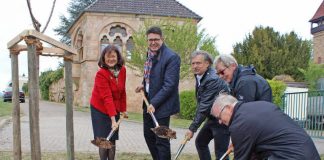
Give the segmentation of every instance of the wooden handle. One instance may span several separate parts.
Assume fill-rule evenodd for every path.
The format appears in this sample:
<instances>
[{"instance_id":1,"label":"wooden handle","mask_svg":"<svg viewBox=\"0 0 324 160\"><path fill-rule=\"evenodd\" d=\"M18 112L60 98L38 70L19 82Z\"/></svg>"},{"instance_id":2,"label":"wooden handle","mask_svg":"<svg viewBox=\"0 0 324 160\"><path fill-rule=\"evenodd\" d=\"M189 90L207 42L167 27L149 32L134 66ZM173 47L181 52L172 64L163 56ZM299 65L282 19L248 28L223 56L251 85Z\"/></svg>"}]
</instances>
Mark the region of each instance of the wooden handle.
<instances>
[{"instance_id":1,"label":"wooden handle","mask_svg":"<svg viewBox=\"0 0 324 160\"><path fill-rule=\"evenodd\" d=\"M149 106L149 103L147 99L143 90L141 90L141 93L144 101L147 107Z\"/></svg>"},{"instance_id":2,"label":"wooden handle","mask_svg":"<svg viewBox=\"0 0 324 160\"><path fill-rule=\"evenodd\" d=\"M186 135L185 137L181 144L186 144L189 139Z\"/></svg>"},{"instance_id":3,"label":"wooden handle","mask_svg":"<svg viewBox=\"0 0 324 160\"><path fill-rule=\"evenodd\" d=\"M149 107L149 103L147 99L143 90L141 90L141 93L144 101L147 107ZM157 128L158 126L159 128L159 124L156 119L154 115L150 110L149 113L151 116Z\"/></svg>"}]
</instances>

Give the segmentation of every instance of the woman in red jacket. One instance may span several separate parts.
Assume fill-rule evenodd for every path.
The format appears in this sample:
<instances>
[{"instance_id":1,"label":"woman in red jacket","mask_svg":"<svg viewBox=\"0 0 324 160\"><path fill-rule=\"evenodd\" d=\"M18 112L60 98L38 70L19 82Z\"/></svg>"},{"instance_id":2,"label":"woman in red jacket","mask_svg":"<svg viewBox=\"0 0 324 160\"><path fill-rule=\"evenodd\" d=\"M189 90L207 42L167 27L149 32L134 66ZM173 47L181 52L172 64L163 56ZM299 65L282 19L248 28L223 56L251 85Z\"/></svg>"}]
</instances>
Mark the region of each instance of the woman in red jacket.
<instances>
[{"instance_id":1,"label":"woman in red jacket","mask_svg":"<svg viewBox=\"0 0 324 160\"><path fill-rule=\"evenodd\" d=\"M118 113L122 113L122 116L126 117L126 92L125 88L126 76L126 69L124 65L124 60L118 48L113 45L108 45L102 52L98 64L100 68L96 73L94 85L90 102L91 114L94 138L106 138L111 130L113 128L117 127L116 121L120 118ZM111 149L107 149L99 148L99 155L101 160L114 160L116 147L115 145L115 141L118 140L118 129L110 140L114 145Z\"/></svg>"}]
</instances>

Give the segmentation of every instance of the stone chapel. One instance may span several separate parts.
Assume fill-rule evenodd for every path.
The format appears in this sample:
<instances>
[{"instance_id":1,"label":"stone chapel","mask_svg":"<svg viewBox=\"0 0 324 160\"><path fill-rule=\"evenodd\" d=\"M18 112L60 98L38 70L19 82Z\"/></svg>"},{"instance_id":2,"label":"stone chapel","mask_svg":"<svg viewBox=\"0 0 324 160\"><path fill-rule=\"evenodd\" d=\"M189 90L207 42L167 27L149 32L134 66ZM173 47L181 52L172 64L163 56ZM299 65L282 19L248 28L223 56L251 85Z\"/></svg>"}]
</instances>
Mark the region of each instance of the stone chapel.
<instances>
[{"instance_id":1,"label":"stone chapel","mask_svg":"<svg viewBox=\"0 0 324 160\"><path fill-rule=\"evenodd\" d=\"M201 17L183 5L175 0L97 0L83 11L68 30L68 32L71 38L71 43L78 51L78 55L73 58L73 66L72 75L74 83L73 87L74 91L74 105L81 106L89 106L89 102L94 82L95 74L98 69L97 63L102 48L110 44L114 44L119 46L124 56L131 54L133 43L132 34L141 28L139 27L143 25L145 20L158 21L162 19L171 18L176 21L182 22L189 18L194 20L197 23L203 18ZM127 78L126 82L128 111L140 111L142 101L140 95L136 95L134 91L136 86L140 84L142 77L136 76L134 71L127 69Z\"/></svg>"}]
</instances>

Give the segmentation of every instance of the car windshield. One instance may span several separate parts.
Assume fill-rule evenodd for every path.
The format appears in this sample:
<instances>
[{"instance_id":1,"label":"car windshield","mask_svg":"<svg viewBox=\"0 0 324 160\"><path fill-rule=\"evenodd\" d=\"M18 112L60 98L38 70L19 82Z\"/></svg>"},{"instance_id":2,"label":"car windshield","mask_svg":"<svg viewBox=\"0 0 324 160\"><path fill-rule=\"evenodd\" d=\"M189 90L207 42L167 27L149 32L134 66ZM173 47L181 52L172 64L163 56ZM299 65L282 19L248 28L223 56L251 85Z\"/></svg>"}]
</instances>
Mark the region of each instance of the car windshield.
<instances>
[{"instance_id":1,"label":"car windshield","mask_svg":"<svg viewBox=\"0 0 324 160\"><path fill-rule=\"evenodd\" d=\"M12 87L7 87L5 90L5 92L12 92ZM23 92L20 88L19 92Z\"/></svg>"}]
</instances>

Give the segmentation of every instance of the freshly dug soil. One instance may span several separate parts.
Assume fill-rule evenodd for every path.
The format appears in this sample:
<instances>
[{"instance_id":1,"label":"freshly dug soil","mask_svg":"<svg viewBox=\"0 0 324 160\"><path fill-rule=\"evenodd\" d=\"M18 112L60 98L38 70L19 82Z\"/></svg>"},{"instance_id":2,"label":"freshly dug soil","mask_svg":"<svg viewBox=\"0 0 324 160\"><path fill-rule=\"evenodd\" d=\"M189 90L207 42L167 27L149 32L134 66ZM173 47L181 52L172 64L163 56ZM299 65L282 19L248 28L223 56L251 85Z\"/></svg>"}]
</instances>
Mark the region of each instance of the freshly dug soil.
<instances>
[{"instance_id":1,"label":"freshly dug soil","mask_svg":"<svg viewBox=\"0 0 324 160\"><path fill-rule=\"evenodd\" d=\"M176 131L174 131L169 128L165 126L158 126L160 127L152 128L151 129L158 137L172 139L176 139Z\"/></svg>"},{"instance_id":2,"label":"freshly dug soil","mask_svg":"<svg viewBox=\"0 0 324 160\"><path fill-rule=\"evenodd\" d=\"M97 137L95 140L91 140L91 143L100 148L111 149L113 146L113 144L109 141L106 140L106 138Z\"/></svg>"}]
</instances>

